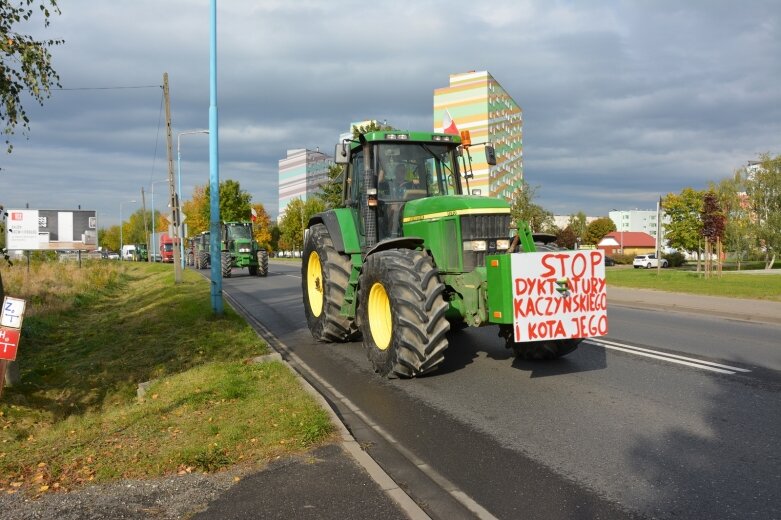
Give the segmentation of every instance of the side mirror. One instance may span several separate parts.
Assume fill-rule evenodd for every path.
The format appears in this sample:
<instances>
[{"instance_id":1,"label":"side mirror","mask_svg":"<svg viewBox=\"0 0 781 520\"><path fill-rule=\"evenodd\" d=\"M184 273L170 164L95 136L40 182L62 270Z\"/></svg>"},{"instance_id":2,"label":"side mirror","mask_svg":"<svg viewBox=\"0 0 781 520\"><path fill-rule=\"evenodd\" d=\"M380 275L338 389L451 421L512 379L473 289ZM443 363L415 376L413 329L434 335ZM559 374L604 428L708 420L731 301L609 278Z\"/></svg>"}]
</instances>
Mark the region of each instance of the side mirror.
<instances>
[{"instance_id":1,"label":"side mirror","mask_svg":"<svg viewBox=\"0 0 781 520\"><path fill-rule=\"evenodd\" d=\"M486 144L485 147L485 151L486 161L488 165L494 166L497 164L496 159L495 151L494 146Z\"/></svg>"},{"instance_id":2,"label":"side mirror","mask_svg":"<svg viewBox=\"0 0 781 520\"><path fill-rule=\"evenodd\" d=\"M343 142L337 144L335 148L334 159L335 164L349 164L349 150L347 142L343 140Z\"/></svg>"}]
</instances>

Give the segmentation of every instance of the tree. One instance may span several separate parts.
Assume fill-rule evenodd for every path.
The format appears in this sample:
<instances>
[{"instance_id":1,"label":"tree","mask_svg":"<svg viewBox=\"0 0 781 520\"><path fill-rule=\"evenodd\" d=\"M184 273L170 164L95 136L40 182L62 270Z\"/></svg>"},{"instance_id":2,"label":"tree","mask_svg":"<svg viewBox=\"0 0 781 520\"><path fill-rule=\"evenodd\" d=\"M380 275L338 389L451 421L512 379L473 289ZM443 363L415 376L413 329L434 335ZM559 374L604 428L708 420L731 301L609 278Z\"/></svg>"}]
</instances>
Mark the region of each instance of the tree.
<instances>
[{"instance_id":1,"label":"tree","mask_svg":"<svg viewBox=\"0 0 781 520\"><path fill-rule=\"evenodd\" d=\"M717 257L720 267L721 243L724 232L724 216L718 201L718 197L714 190L708 190L703 197L703 207L701 215L702 225L702 235L705 241L705 252L706 256L705 267L705 275L707 279L712 270L712 261L713 247L715 244ZM719 266L718 270L720 275L721 270Z\"/></svg>"},{"instance_id":2,"label":"tree","mask_svg":"<svg viewBox=\"0 0 781 520\"><path fill-rule=\"evenodd\" d=\"M240 184L238 181L228 179L219 183L220 217L221 221L249 221L251 214L250 205L252 198L251 194L241 189ZM210 188L207 184L204 189L205 199L201 207L196 209L200 211L199 217L206 223L210 223ZM188 221L190 217L188 213Z\"/></svg>"},{"instance_id":3,"label":"tree","mask_svg":"<svg viewBox=\"0 0 781 520\"><path fill-rule=\"evenodd\" d=\"M376 131L387 131L396 130L392 126L385 124L381 124L374 120L371 120L367 125L361 126L353 126L352 129L354 139L358 139L359 136L368 133Z\"/></svg>"},{"instance_id":4,"label":"tree","mask_svg":"<svg viewBox=\"0 0 781 520\"><path fill-rule=\"evenodd\" d=\"M711 185L711 189L717 192L720 205L723 210L725 218L725 227L724 240L727 251L733 253L737 264L737 269L740 270L742 259L751 252L756 241L752 224L751 212L745 188L745 171L737 170L732 178L723 179L718 185Z\"/></svg>"},{"instance_id":5,"label":"tree","mask_svg":"<svg viewBox=\"0 0 781 520\"><path fill-rule=\"evenodd\" d=\"M701 235L702 223L701 216L704 192L688 187L682 190L680 194L669 193L663 200L662 205L665 213L670 220L666 226L665 235L670 246L680 250L691 252L696 251L698 256L697 270L700 270Z\"/></svg>"},{"instance_id":6,"label":"tree","mask_svg":"<svg viewBox=\"0 0 781 520\"><path fill-rule=\"evenodd\" d=\"M13 147L10 138L15 132L17 126L21 123L24 135L29 129L29 120L22 99L22 93L29 95L41 105L50 97L50 90L53 85L59 87L59 77L51 64L50 47L62 44L64 40L38 40L28 35L17 32L15 26L28 23L36 13L35 5L39 6L39 14L43 16L44 27L48 27L51 13L61 14L55 0L18 0L14 6L10 0L1 0L0 6L0 118L5 126L3 130L8 153L12 153ZM8 262L7 251L4 244L0 251L0 255ZM0 302L4 297L2 278L0 274ZM1 206L0 213L4 213Z\"/></svg>"},{"instance_id":7,"label":"tree","mask_svg":"<svg viewBox=\"0 0 781 520\"><path fill-rule=\"evenodd\" d=\"M60 87L58 75L51 65L52 59L49 49L54 46L62 44L64 40L38 40L28 35L17 32L14 28L20 24L27 24L37 13L43 16L43 25L48 28L52 14L61 14L56 0L2 0L0 4L0 53L2 57L0 64L0 115L5 125L3 132L6 137L7 152L11 153L13 149L10 138L15 132L17 126L21 124L25 135L30 130L29 121L22 98L23 94L29 95L41 105L50 97L50 91L53 86Z\"/></svg>"},{"instance_id":8,"label":"tree","mask_svg":"<svg viewBox=\"0 0 781 520\"><path fill-rule=\"evenodd\" d=\"M575 249L580 238L576 232L571 225L567 225L564 229L560 230L556 233L556 243L561 247L569 249Z\"/></svg>"},{"instance_id":9,"label":"tree","mask_svg":"<svg viewBox=\"0 0 781 520\"><path fill-rule=\"evenodd\" d=\"M582 242L585 238L585 236L587 225L587 215L581 211L574 215L570 215L568 222L568 227L571 227L576 236L581 239Z\"/></svg>"},{"instance_id":10,"label":"tree","mask_svg":"<svg viewBox=\"0 0 781 520\"><path fill-rule=\"evenodd\" d=\"M338 164L333 164L329 166L328 174L328 181L321 185L320 190L317 195L323 202L327 209L331 209L343 207L343 199L342 190L344 167Z\"/></svg>"},{"instance_id":11,"label":"tree","mask_svg":"<svg viewBox=\"0 0 781 520\"><path fill-rule=\"evenodd\" d=\"M187 217L187 223L190 236L197 235L205 231L209 230L209 215L210 213L209 200L206 194L206 186L195 186L193 190L193 195L191 199L183 202L182 207L182 211Z\"/></svg>"},{"instance_id":12,"label":"tree","mask_svg":"<svg viewBox=\"0 0 781 520\"><path fill-rule=\"evenodd\" d=\"M262 203L251 204L255 214L253 225L253 233L255 241L263 248L271 249L271 220Z\"/></svg>"},{"instance_id":13,"label":"tree","mask_svg":"<svg viewBox=\"0 0 781 520\"><path fill-rule=\"evenodd\" d=\"M511 209L511 216L514 221L523 220L528 222L533 232L550 232L555 233L556 230L552 214L533 202L536 189L531 187L525 180L522 179L520 188L515 192Z\"/></svg>"},{"instance_id":14,"label":"tree","mask_svg":"<svg viewBox=\"0 0 781 520\"><path fill-rule=\"evenodd\" d=\"M775 261L776 255L781 249L781 155L772 158L769 154L765 154L760 157L760 163L748 173L746 181L746 190L754 220L753 227L760 246L765 251L765 269L771 269Z\"/></svg>"},{"instance_id":15,"label":"tree","mask_svg":"<svg viewBox=\"0 0 781 520\"><path fill-rule=\"evenodd\" d=\"M586 228L585 235L583 239L583 244L596 245L609 233L616 231L615 223L608 217L601 217L589 223Z\"/></svg>"},{"instance_id":16,"label":"tree","mask_svg":"<svg viewBox=\"0 0 781 520\"><path fill-rule=\"evenodd\" d=\"M119 246L120 242L119 235L119 226L115 225L108 228L100 228L98 232L98 242L102 248L112 251L119 251Z\"/></svg>"},{"instance_id":17,"label":"tree","mask_svg":"<svg viewBox=\"0 0 781 520\"><path fill-rule=\"evenodd\" d=\"M279 239L279 247L284 250L303 250L303 231L310 218L317 213L322 212L325 208L323 202L318 198L313 198L303 202L300 198L296 198L289 203L282 218L279 223L280 236Z\"/></svg>"}]
</instances>

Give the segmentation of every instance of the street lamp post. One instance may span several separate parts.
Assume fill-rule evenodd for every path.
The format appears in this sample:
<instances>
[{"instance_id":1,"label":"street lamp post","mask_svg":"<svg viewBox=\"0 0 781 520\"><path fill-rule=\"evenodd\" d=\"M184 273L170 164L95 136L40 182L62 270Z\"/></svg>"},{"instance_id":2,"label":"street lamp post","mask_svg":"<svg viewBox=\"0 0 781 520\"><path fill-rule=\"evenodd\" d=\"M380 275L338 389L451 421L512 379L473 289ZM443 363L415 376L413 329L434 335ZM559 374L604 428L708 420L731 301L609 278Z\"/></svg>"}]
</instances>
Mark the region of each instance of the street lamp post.
<instances>
[{"instance_id":1,"label":"street lamp post","mask_svg":"<svg viewBox=\"0 0 781 520\"><path fill-rule=\"evenodd\" d=\"M152 216L152 239L153 243L151 245L149 255L151 257L151 261L154 262L156 261L154 252L155 248L154 239L155 241L155 222L156 220L155 215L154 192L154 185L159 183L168 182L168 179L164 179L160 180L151 182L151 194Z\"/></svg>"},{"instance_id":2,"label":"street lamp post","mask_svg":"<svg viewBox=\"0 0 781 520\"><path fill-rule=\"evenodd\" d=\"M181 227L179 235L180 235L180 256L182 269L185 265L184 248L184 228L181 216L181 135L196 134L208 134L209 130L202 129L200 130L194 130L179 132L177 136L177 194L177 204L180 216L179 221Z\"/></svg>"},{"instance_id":3,"label":"street lamp post","mask_svg":"<svg viewBox=\"0 0 781 520\"><path fill-rule=\"evenodd\" d=\"M123 253L123 230L122 232L123 225L122 208L123 204L128 203L136 203L136 200L131 200L129 201L124 201L120 202L120 210L119 214L120 218L119 229L120 227L120 250L119 252L120 260L124 260Z\"/></svg>"}]
</instances>

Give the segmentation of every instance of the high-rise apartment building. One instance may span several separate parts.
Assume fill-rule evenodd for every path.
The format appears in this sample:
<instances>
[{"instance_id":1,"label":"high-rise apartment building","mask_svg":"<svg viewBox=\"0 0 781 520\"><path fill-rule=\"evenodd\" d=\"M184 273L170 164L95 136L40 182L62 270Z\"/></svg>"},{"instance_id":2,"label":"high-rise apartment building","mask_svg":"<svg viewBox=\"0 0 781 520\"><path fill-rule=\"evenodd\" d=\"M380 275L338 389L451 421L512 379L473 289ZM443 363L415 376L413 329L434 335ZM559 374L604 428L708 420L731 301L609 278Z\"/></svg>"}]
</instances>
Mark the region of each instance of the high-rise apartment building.
<instances>
[{"instance_id":1,"label":"high-rise apartment building","mask_svg":"<svg viewBox=\"0 0 781 520\"><path fill-rule=\"evenodd\" d=\"M328 180L328 170L333 161L332 157L317 150L300 149L288 150L286 158L279 160L279 213L278 218L282 216L288 204L294 199L299 198L304 201L319 191L320 187Z\"/></svg>"},{"instance_id":2,"label":"high-rise apartment building","mask_svg":"<svg viewBox=\"0 0 781 520\"><path fill-rule=\"evenodd\" d=\"M502 197L510 201L514 192L522 187L523 173L522 127L522 109L487 71L475 72L450 74L450 85L434 90L434 131L443 131L443 122L449 114L459 131L469 130L473 145L470 149L474 179L469 181L470 193L493 197ZM491 143L496 149L497 166L491 166L487 164L483 147L477 143Z\"/></svg>"},{"instance_id":3,"label":"high-rise apartment building","mask_svg":"<svg viewBox=\"0 0 781 520\"><path fill-rule=\"evenodd\" d=\"M632 232L644 232L654 237L657 236L657 210L636 210L616 210L610 211L608 216L614 222L617 231ZM662 226L669 221L669 218L663 215Z\"/></svg>"}]
</instances>

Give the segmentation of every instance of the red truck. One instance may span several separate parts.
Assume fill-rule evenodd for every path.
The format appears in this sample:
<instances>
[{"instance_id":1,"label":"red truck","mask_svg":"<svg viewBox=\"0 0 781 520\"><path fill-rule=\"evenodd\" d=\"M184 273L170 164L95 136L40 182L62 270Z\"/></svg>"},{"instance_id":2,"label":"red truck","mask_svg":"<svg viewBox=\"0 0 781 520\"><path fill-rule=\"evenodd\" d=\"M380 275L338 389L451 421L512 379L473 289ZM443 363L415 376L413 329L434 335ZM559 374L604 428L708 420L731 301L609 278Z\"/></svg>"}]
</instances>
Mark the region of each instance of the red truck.
<instances>
[{"instance_id":1,"label":"red truck","mask_svg":"<svg viewBox=\"0 0 781 520\"><path fill-rule=\"evenodd\" d=\"M160 247L159 249L162 262L173 263L174 259L174 243L173 238L166 233L160 234Z\"/></svg>"}]
</instances>

